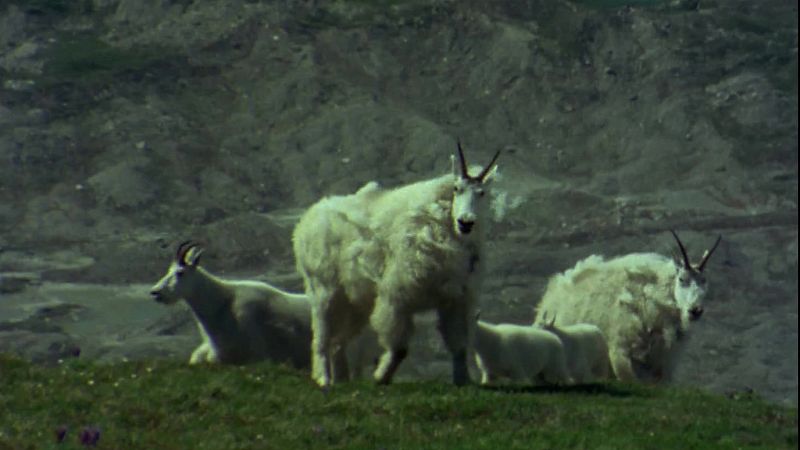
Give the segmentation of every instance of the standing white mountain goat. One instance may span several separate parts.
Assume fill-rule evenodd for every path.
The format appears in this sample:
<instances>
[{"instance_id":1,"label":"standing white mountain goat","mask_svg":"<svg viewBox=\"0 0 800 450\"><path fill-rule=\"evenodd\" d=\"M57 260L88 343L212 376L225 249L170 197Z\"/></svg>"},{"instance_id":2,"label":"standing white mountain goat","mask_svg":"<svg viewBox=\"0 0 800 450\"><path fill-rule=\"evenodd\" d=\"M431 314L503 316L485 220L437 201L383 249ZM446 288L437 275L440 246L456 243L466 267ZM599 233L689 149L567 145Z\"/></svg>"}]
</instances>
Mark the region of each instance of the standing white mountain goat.
<instances>
[{"instance_id":1,"label":"standing white mountain goat","mask_svg":"<svg viewBox=\"0 0 800 450\"><path fill-rule=\"evenodd\" d=\"M536 325L546 324L546 317L553 317L556 325L561 327L578 323L589 323L598 326L605 335L609 349L609 356L615 376L621 380L652 379L656 381L669 379L677 355L678 341L688 329L690 322L699 319L703 312L703 301L707 291L707 283L703 271L709 259L721 240L721 235L710 250L706 251L699 264L693 266L679 237L672 231L683 259L673 259L654 253L633 253L606 261L601 256L593 255L577 263L575 267L551 278L537 309Z\"/></svg>"},{"instance_id":2,"label":"standing white mountain goat","mask_svg":"<svg viewBox=\"0 0 800 450\"><path fill-rule=\"evenodd\" d=\"M324 388L341 378L330 371L332 358L335 367L341 366L341 353L350 339L369 323L378 335L379 342L385 350L374 373L375 380L382 384L389 383L402 360L406 357L413 328L413 314L434 309L438 314L438 328L453 359L453 382L459 386L469 381L467 361L474 321L474 312L481 281L483 243L490 218L488 213L489 187L499 153L475 176L470 175L459 143L458 150L460 169L456 169L454 161L452 174L391 189L383 189L375 182L370 182L352 195L327 197L310 207L294 229L293 242L298 271L303 275L306 292L312 303L312 378Z\"/></svg>"},{"instance_id":3,"label":"standing white mountain goat","mask_svg":"<svg viewBox=\"0 0 800 450\"><path fill-rule=\"evenodd\" d=\"M242 364L264 360L287 363L297 368L307 368L310 364L308 349L311 343L311 307L305 295L286 292L267 283L247 280L224 280L210 273L198 264L203 250L188 240L178 247L177 253L166 274L151 289L150 293L158 303L173 304L182 299L188 304L196 320L203 341L191 355L190 364L205 362L231 364ZM369 364L378 354L374 336L359 337L358 344L348 356L352 364L358 367Z\"/></svg>"},{"instance_id":4,"label":"standing white mountain goat","mask_svg":"<svg viewBox=\"0 0 800 450\"><path fill-rule=\"evenodd\" d=\"M560 326L555 326L555 318L546 323L541 325L543 329L555 334L562 342L567 363L567 369L575 383L588 383L608 379L611 373L608 347L604 333L597 325L582 323Z\"/></svg>"},{"instance_id":5,"label":"standing white mountain goat","mask_svg":"<svg viewBox=\"0 0 800 450\"><path fill-rule=\"evenodd\" d=\"M501 377L516 381L527 381L531 383L542 381L552 384L571 384L572 380L569 374L564 346L556 334L537 326L508 324L492 324L478 320L475 332L475 360L482 377L481 384L488 384Z\"/></svg>"}]
</instances>

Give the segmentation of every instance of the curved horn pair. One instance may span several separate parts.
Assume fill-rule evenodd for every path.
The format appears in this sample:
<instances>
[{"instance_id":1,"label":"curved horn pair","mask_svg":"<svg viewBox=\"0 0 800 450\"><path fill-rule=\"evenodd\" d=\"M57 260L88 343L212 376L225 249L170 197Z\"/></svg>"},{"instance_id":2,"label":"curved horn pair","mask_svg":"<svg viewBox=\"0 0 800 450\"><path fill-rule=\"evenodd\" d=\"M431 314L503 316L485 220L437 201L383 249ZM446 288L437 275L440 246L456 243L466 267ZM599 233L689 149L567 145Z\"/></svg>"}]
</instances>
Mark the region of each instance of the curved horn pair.
<instances>
[{"instance_id":1,"label":"curved horn pair","mask_svg":"<svg viewBox=\"0 0 800 450\"><path fill-rule=\"evenodd\" d=\"M457 140L457 146L459 157L462 177L466 179L477 180L483 182L485 178L491 169L494 165L498 157L499 157L500 151L498 150L491 161L477 176L473 177L469 176L466 162L460 140Z\"/></svg>"},{"instance_id":2,"label":"curved horn pair","mask_svg":"<svg viewBox=\"0 0 800 450\"><path fill-rule=\"evenodd\" d=\"M695 270L698 272L702 272L704 268L710 257L716 249L721 241L721 235L719 235L711 249L706 251L701 261ZM688 269L694 269L691 265L690 261L685 248L678 236L674 230L670 229L670 231L674 237L680 249L683 259L684 263L684 267Z\"/></svg>"},{"instance_id":3,"label":"curved horn pair","mask_svg":"<svg viewBox=\"0 0 800 450\"><path fill-rule=\"evenodd\" d=\"M670 231L674 237L678 245L682 255L684 266L687 270L692 268L690 261L685 248L683 244L674 230L670 229Z\"/></svg>"},{"instance_id":4,"label":"curved horn pair","mask_svg":"<svg viewBox=\"0 0 800 450\"><path fill-rule=\"evenodd\" d=\"M188 240L183 242L178 246L176 254L176 260L179 264L184 265L186 264L186 256L191 249L199 246L199 244L191 240Z\"/></svg>"}]
</instances>

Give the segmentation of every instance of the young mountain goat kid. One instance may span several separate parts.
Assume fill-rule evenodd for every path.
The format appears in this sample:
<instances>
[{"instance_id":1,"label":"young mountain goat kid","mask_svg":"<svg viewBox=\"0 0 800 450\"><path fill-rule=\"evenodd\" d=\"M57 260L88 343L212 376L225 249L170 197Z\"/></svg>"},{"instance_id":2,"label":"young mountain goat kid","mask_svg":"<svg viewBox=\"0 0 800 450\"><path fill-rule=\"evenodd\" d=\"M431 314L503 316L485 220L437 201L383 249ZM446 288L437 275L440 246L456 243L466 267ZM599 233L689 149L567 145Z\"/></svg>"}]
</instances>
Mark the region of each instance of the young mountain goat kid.
<instances>
[{"instance_id":1,"label":"young mountain goat kid","mask_svg":"<svg viewBox=\"0 0 800 450\"><path fill-rule=\"evenodd\" d=\"M352 195L327 197L310 207L294 229L293 242L298 270L304 278L305 289L312 303L313 342L312 347L312 378L324 388L341 378L336 372L330 373L330 359L334 360L334 368L341 366L341 350L369 321L385 351L374 374L376 381L382 384L389 383L402 360L406 357L415 313L433 309L438 313L439 330L453 359L453 382L459 386L468 382L467 356L470 350L475 307L481 279L484 236L489 223L488 190L499 152L476 176L469 175L462 149L458 144L459 170L453 165L454 173L392 189L383 189L375 182L370 182Z\"/></svg>"},{"instance_id":2,"label":"young mountain goat kid","mask_svg":"<svg viewBox=\"0 0 800 450\"><path fill-rule=\"evenodd\" d=\"M543 329L556 335L562 342L566 357L568 370L575 383L588 383L608 379L611 373L608 348L605 336L600 328L592 324L583 323L561 326L556 326L555 319L541 326Z\"/></svg>"},{"instance_id":3,"label":"young mountain goat kid","mask_svg":"<svg viewBox=\"0 0 800 450\"><path fill-rule=\"evenodd\" d=\"M481 384L489 384L501 376L514 381L527 381L534 384L542 381L552 384L571 384L572 380L568 371L564 345L556 334L536 326L508 324L492 324L478 320L475 332L475 359L482 376Z\"/></svg>"},{"instance_id":4,"label":"young mountain goat kid","mask_svg":"<svg viewBox=\"0 0 800 450\"><path fill-rule=\"evenodd\" d=\"M628 381L640 379L662 380L670 378L679 341L688 329L690 322L699 319L703 312L702 303L708 289L703 269L720 241L720 236L712 248L706 252L698 265L692 265L678 236L672 231L682 255L682 260L676 260L654 253L633 253L606 261L601 256L593 255L577 263L574 268L552 277L537 310L536 325L546 324L546 317L553 317L557 326L562 327L578 323L589 323L598 326L606 337L613 371L618 379Z\"/></svg>"}]
</instances>

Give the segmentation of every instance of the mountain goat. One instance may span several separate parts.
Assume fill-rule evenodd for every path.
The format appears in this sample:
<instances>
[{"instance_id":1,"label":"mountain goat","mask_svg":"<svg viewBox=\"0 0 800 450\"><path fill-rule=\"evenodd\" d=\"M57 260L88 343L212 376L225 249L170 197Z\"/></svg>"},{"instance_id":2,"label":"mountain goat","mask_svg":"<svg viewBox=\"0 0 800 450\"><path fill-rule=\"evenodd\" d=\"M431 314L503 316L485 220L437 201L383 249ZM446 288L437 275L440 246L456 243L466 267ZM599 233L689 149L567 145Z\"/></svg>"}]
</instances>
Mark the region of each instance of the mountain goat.
<instances>
[{"instance_id":1,"label":"mountain goat","mask_svg":"<svg viewBox=\"0 0 800 450\"><path fill-rule=\"evenodd\" d=\"M585 383L608 379L611 371L608 347L605 336L598 326L586 323L579 323L570 325L556 326L554 319L541 325L543 329L556 335L562 342L567 362L567 367L570 375L576 383Z\"/></svg>"},{"instance_id":2,"label":"mountain goat","mask_svg":"<svg viewBox=\"0 0 800 450\"><path fill-rule=\"evenodd\" d=\"M682 243L675 232L671 230L681 252L682 260L672 259L653 253L633 253L606 261L601 256L593 255L577 263L575 267L551 278L537 310L536 325L546 324L546 317L553 317L557 326L562 327L578 323L589 323L598 326L605 335L609 349L609 356L614 373L618 379L628 381L651 378L657 381L669 378L676 354L678 340L688 329L690 322L699 319L704 311L702 303L707 291L707 283L703 270L721 239L721 235L710 250L706 251L699 264L692 266Z\"/></svg>"},{"instance_id":3,"label":"mountain goat","mask_svg":"<svg viewBox=\"0 0 800 450\"><path fill-rule=\"evenodd\" d=\"M571 384L572 380L569 374L564 346L557 335L540 327L509 324L492 324L478 320L475 332L475 360L481 375L481 384L489 384L499 377L504 377L518 381L527 381L535 383L541 379L548 383L557 384Z\"/></svg>"},{"instance_id":4,"label":"mountain goat","mask_svg":"<svg viewBox=\"0 0 800 450\"><path fill-rule=\"evenodd\" d=\"M151 289L150 294L158 303L173 304L182 299L188 304L195 318L203 341L191 355L190 364L205 362L231 364L242 364L264 360L288 363L296 368L306 368L310 366L309 351L311 340L311 307L306 295L290 293L263 282L246 280L224 280L210 273L198 264L203 250L188 240L179 246L176 255L167 272ZM348 356L357 368L369 363L369 358L378 354L375 338L366 335L359 338L358 344Z\"/></svg>"},{"instance_id":5,"label":"mountain goat","mask_svg":"<svg viewBox=\"0 0 800 450\"><path fill-rule=\"evenodd\" d=\"M482 246L488 223L488 190L499 152L476 176L470 175L459 143L460 172L453 166L454 173L392 189L384 189L371 181L352 195L327 197L310 207L301 218L293 233L293 246L298 270L303 277L306 292L312 303L312 378L324 388L341 378L330 367L341 367L341 351L352 337L369 322L385 350L374 373L375 380L381 384L389 383L402 360L406 357L415 313L433 309L438 313L438 328L452 357L454 383L460 385L469 382L467 361L482 270Z\"/></svg>"}]
</instances>

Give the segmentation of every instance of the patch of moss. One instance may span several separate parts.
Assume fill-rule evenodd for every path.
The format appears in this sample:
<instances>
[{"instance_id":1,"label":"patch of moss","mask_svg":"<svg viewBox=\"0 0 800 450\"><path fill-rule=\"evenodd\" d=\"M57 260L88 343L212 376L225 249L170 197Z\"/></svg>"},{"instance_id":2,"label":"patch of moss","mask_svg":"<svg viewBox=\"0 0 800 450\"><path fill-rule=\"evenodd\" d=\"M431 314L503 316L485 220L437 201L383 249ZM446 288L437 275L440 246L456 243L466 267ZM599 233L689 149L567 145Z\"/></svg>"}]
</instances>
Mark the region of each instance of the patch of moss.
<instances>
[{"instance_id":1,"label":"patch of moss","mask_svg":"<svg viewBox=\"0 0 800 450\"><path fill-rule=\"evenodd\" d=\"M451 3L446 0L435 1L409 0L336 0L328 3L305 17L298 19L299 23L307 28L318 29L334 27L347 29L368 26L389 26L393 25L423 27L430 24L435 18L440 16L451 7Z\"/></svg>"},{"instance_id":2,"label":"patch of moss","mask_svg":"<svg viewBox=\"0 0 800 450\"><path fill-rule=\"evenodd\" d=\"M85 82L98 81L125 72L140 71L166 58L162 49L153 47L145 47L124 49L112 46L102 41L95 35L87 33L64 33L59 36L56 42L47 51L43 77L47 83L72 82L78 81Z\"/></svg>"},{"instance_id":3,"label":"patch of moss","mask_svg":"<svg viewBox=\"0 0 800 450\"><path fill-rule=\"evenodd\" d=\"M4 7L12 4L17 6L27 13L40 15L53 14L63 15L73 13L91 13L94 9L94 3L90 0L10 0L8 1L0 1L0 7Z\"/></svg>"},{"instance_id":4,"label":"patch of moss","mask_svg":"<svg viewBox=\"0 0 800 450\"><path fill-rule=\"evenodd\" d=\"M609 9L618 8L626 6L636 6L641 7L656 6L660 6L668 2L665 0L573 0L574 3L583 5L588 7L600 9Z\"/></svg>"}]
</instances>

